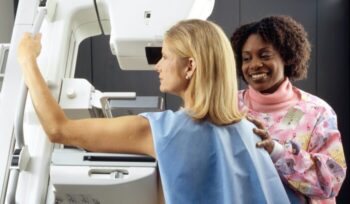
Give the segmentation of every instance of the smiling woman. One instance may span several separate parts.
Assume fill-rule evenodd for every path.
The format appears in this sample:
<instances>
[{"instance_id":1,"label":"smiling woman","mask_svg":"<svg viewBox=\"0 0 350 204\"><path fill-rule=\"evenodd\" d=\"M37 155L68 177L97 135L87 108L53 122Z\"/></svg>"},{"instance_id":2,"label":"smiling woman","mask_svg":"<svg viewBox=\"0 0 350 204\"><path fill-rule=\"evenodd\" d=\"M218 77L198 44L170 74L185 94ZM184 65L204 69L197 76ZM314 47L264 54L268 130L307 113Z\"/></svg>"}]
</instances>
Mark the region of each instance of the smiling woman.
<instances>
[{"instance_id":1,"label":"smiling woman","mask_svg":"<svg viewBox=\"0 0 350 204\"><path fill-rule=\"evenodd\" d=\"M254 34L249 36L247 40L242 49L242 70L244 77L248 84L258 91L262 93L271 93L275 92L284 80L284 63L279 53L275 50L274 46L270 43L266 43L260 35Z\"/></svg>"},{"instance_id":2,"label":"smiling woman","mask_svg":"<svg viewBox=\"0 0 350 204\"><path fill-rule=\"evenodd\" d=\"M293 86L290 81L302 79L306 77L311 48L304 27L288 16L274 16L264 18L259 21L243 25L236 30L231 38L239 74L248 85L247 89L239 92L240 105L241 109L247 111L251 121L258 127L252 130L264 140L256 145L265 148L269 153L282 179L289 186L286 191L299 197L297 203L335 203L335 199L345 178L346 166L341 138L337 125L337 116L331 107L324 101L318 97L305 92Z\"/></svg>"}]
</instances>

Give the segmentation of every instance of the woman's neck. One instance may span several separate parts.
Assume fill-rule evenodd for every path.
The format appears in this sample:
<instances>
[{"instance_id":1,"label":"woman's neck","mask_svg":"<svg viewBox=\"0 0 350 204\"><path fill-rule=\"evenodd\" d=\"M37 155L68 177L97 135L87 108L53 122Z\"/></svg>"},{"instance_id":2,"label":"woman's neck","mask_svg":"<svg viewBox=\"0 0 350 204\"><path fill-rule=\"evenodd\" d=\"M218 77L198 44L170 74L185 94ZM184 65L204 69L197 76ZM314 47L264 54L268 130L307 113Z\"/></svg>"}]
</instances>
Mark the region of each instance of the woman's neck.
<instances>
[{"instance_id":1,"label":"woman's neck","mask_svg":"<svg viewBox=\"0 0 350 204\"><path fill-rule=\"evenodd\" d=\"M262 112L266 113L286 110L293 106L300 100L300 96L298 94L294 89L287 77L280 85L276 91L270 94L262 94L261 92L254 90L251 86L246 92L244 98L245 103L249 108L249 109L253 110L257 112Z\"/></svg>"},{"instance_id":2,"label":"woman's neck","mask_svg":"<svg viewBox=\"0 0 350 204\"><path fill-rule=\"evenodd\" d=\"M280 80L282 81L277 82L275 85L270 88L266 90L260 91L261 94L272 94L277 91L283 82L285 82L285 81L287 78L283 79Z\"/></svg>"},{"instance_id":3,"label":"woman's neck","mask_svg":"<svg viewBox=\"0 0 350 204\"><path fill-rule=\"evenodd\" d=\"M182 95L181 97L183 101L184 105L184 108L189 108L193 106L193 97L191 95L190 91L187 89Z\"/></svg>"}]
</instances>

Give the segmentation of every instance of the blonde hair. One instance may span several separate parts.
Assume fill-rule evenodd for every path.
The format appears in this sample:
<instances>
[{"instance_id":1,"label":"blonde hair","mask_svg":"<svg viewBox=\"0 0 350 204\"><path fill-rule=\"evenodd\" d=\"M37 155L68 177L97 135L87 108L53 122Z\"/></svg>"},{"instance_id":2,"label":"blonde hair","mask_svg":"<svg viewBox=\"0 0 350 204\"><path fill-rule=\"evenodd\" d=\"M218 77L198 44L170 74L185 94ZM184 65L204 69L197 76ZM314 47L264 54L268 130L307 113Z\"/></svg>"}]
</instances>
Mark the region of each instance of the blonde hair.
<instances>
[{"instance_id":1,"label":"blonde hair","mask_svg":"<svg viewBox=\"0 0 350 204\"><path fill-rule=\"evenodd\" d=\"M190 116L196 120L203 120L207 119L217 125L225 125L234 123L240 121L244 114L238 110L238 90L236 70L233 51L230 43L227 37L221 28L213 22L193 19L181 21L168 30L165 35L165 39L171 51L180 57L187 58L193 58L197 66L190 82L189 87L193 103L187 110Z\"/></svg>"}]
</instances>

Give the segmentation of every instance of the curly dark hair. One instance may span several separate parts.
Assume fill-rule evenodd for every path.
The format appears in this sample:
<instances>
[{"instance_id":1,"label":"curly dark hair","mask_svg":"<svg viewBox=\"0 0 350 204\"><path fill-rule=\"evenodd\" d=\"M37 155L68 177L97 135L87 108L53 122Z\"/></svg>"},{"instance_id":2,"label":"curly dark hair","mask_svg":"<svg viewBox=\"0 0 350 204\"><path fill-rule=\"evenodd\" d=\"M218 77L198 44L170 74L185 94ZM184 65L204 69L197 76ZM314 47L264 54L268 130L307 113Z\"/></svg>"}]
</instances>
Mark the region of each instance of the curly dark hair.
<instances>
[{"instance_id":1,"label":"curly dark hair","mask_svg":"<svg viewBox=\"0 0 350 204\"><path fill-rule=\"evenodd\" d=\"M307 74L307 70L311 52L310 43L307 38L307 34L302 25L290 17L288 16L271 16L262 19L259 21L243 25L235 30L231 38L231 41L233 48L238 69L238 74L244 79L242 72L242 48L249 36L253 34L258 34L267 43L271 43L276 50L278 51L285 63L284 73L290 80L294 81L306 78Z\"/></svg>"}]
</instances>

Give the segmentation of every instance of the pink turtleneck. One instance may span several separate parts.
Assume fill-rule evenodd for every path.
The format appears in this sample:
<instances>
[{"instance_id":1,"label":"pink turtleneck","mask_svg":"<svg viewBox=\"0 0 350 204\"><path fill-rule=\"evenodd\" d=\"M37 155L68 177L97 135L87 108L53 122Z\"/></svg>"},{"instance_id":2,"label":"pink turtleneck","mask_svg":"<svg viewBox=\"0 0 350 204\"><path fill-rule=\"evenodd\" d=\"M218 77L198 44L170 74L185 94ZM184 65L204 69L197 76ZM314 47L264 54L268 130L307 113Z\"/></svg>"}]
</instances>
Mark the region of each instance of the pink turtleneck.
<instances>
[{"instance_id":1,"label":"pink turtleneck","mask_svg":"<svg viewBox=\"0 0 350 204\"><path fill-rule=\"evenodd\" d=\"M286 110L295 105L300 99L300 94L293 87L288 78L286 78L280 86L274 93L270 94L263 94L258 91L254 90L251 86L247 89L244 95L244 103L252 110L258 112L270 113L273 112Z\"/></svg>"}]
</instances>

